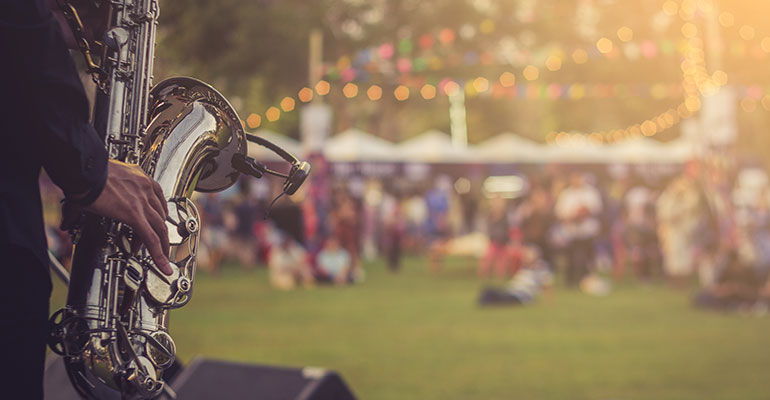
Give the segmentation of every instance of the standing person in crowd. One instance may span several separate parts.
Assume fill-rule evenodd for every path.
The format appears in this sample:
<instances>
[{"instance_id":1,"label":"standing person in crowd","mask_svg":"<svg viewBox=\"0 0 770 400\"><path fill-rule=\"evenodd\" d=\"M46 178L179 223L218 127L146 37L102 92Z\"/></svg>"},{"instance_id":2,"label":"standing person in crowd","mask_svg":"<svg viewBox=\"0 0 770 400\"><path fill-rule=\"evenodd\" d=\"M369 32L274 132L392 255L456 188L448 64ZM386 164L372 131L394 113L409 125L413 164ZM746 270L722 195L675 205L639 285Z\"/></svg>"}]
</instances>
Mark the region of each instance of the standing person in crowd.
<instances>
[{"instance_id":1,"label":"standing person in crowd","mask_svg":"<svg viewBox=\"0 0 770 400\"><path fill-rule=\"evenodd\" d=\"M386 193L381 204L381 219L383 226L383 246L385 249L387 264L391 272L398 272L401 262L402 242L406 223L403 202L401 196L397 193Z\"/></svg>"},{"instance_id":2,"label":"standing person in crowd","mask_svg":"<svg viewBox=\"0 0 770 400\"><path fill-rule=\"evenodd\" d=\"M520 228L525 242L530 243L538 247L543 259L555 271L555 267L550 240L551 227L554 221L553 202L551 198L549 190L540 182L534 181L529 192L515 211L515 218L516 223Z\"/></svg>"},{"instance_id":3,"label":"standing person in crowd","mask_svg":"<svg viewBox=\"0 0 770 400\"><path fill-rule=\"evenodd\" d=\"M559 194L555 207L555 213L560 223L560 229L566 247L567 259L567 265L566 284L571 287L576 287L579 283L588 273L595 256L595 241L600 233L601 226L598 217L602 210L602 203L600 194L587 180L587 176L580 172L573 172L570 177L569 185Z\"/></svg>"},{"instance_id":4,"label":"standing person in crowd","mask_svg":"<svg viewBox=\"0 0 770 400\"><path fill-rule=\"evenodd\" d=\"M420 190L415 190L405 202L406 232L405 245L408 250L420 250L426 248L424 243L427 224L428 212L425 199L421 194Z\"/></svg>"},{"instance_id":5,"label":"standing person in crowd","mask_svg":"<svg viewBox=\"0 0 770 400\"><path fill-rule=\"evenodd\" d=\"M698 257L706 244L714 242L715 230L711 222L711 212L704 195L697 181L699 173L699 166L695 163L690 163L685 166L685 172L674 179L664 190L658 198L656 209L657 213L658 233L662 250L664 271L670 283L676 287L682 287L696 270L698 263Z\"/></svg>"},{"instance_id":6,"label":"standing person in crowd","mask_svg":"<svg viewBox=\"0 0 770 400\"><path fill-rule=\"evenodd\" d=\"M316 201L308 194L301 202L299 206L301 211L301 215L303 223L303 234L305 241L305 246L310 256L311 260L315 260L316 256L323 244L323 239L321 233L321 225L325 222L320 219L318 212Z\"/></svg>"},{"instance_id":7,"label":"standing person in crowd","mask_svg":"<svg viewBox=\"0 0 770 400\"><path fill-rule=\"evenodd\" d=\"M608 236L612 257L612 274L614 279L618 280L622 279L626 272L626 244L624 239L626 227L626 223L624 215L625 208L625 197L633 182L633 176L628 166L621 164L613 164L608 169L609 175L612 179L608 184L604 201L604 213L608 231Z\"/></svg>"},{"instance_id":8,"label":"standing person in crowd","mask_svg":"<svg viewBox=\"0 0 770 400\"><path fill-rule=\"evenodd\" d=\"M740 171L735 187L732 193L732 201L735 211L735 221L737 229L737 248L741 259L755 268L759 274L766 275L770 272L770 179L763 169L756 167L747 167Z\"/></svg>"},{"instance_id":9,"label":"standing person in crowd","mask_svg":"<svg viewBox=\"0 0 770 400\"><path fill-rule=\"evenodd\" d=\"M234 216L236 217L234 231L232 232L234 245L233 249L242 268L249 269L256 267L257 252L256 239L254 234L255 224L261 216L260 208L257 200L251 191L251 187L246 178L239 181L240 188L240 192L236 199L233 209Z\"/></svg>"},{"instance_id":10,"label":"standing person in crowd","mask_svg":"<svg viewBox=\"0 0 770 400\"><path fill-rule=\"evenodd\" d=\"M305 246L313 263L318 252L323 244L324 239L330 234L329 220L331 210L330 177L328 161L319 153L309 154L310 161L313 166L313 173L308 177L308 181L299 189L301 193L294 195L303 200L299 206L302 224L302 242ZM279 193L280 188L276 187L273 193Z\"/></svg>"},{"instance_id":11,"label":"standing person in crowd","mask_svg":"<svg viewBox=\"0 0 770 400\"><path fill-rule=\"evenodd\" d=\"M489 213L487 221L487 231L489 242L487 250L485 254L480 261L478 272L479 278L486 278L490 276L494 265L497 278L503 278L509 273L510 263L511 261L508 252L509 233L510 227L508 219L508 209L506 200L499 196L490 199L489 206Z\"/></svg>"},{"instance_id":12,"label":"standing person in crowd","mask_svg":"<svg viewBox=\"0 0 770 400\"><path fill-rule=\"evenodd\" d=\"M658 243L655 220L654 195L650 189L642 185L636 185L627 192L624 198L624 205L623 220L625 227L623 231L624 257L632 269L637 279L646 281L652 278L658 265L659 259Z\"/></svg>"},{"instance_id":13,"label":"standing person in crowd","mask_svg":"<svg viewBox=\"0 0 770 400\"><path fill-rule=\"evenodd\" d=\"M344 192L339 192L335 197L335 203L331 214L332 236L338 238L342 247L347 251L350 256L350 273L354 281L358 281L363 279L363 271L360 262L360 228L359 219L360 215L358 207L352 197L348 194Z\"/></svg>"},{"instance_id":14,"label":"standing person in crowd","mask_svg":"<svg viewBox=\"0 0 770 400\"><path fill-rule=\"evenodd\" d=\"M731 199L731 193L734 181L732 171L733 163L719 157L704 164L704 170L701 191L705 198L710 213L707 223L713 234L699 237L701 242L696 269L701 285L716 275L730 253L736 251L737 241L737 230L734 206Z\"/></svg>"},{"instance_id":15,"label":"standing person in crowd","mask_svg":"<svg viewBox=\"0 0 770 400\"><path fill-rule=\"evenodd\" d=\"M5 101L0 126L3 144L0 148L0 268L4 277L0 281L0 351L4 367L0 379L3 399L43 399L43 374L49 326L49 299L52 290L40 192L39 177L43 167L54 183L62 189L68 204L110 218L122 221L132 227L147 248L155 264L167 275L173 274L168 258L169 242L165 221L168 211L162 189L137 166L109 160L103 142L89 122L89 103L67 48L76 48L75 39L61 14L57 19L47 7L55 3L42 0L8 0L0 2L0 51L5 56L0 66L0 79ZM83 15L87 34L102 37L95 23L101 16Z\"/></svg>"},{"instance_id":16,"label":"standing person in crowd","mask_svg":"<svg viewBox=\"0 0 770 400\"><path fill-rule=\"evenodd\" d=\"M450 217L450 203L449 192L452 187L449 177L445 176L439 176L434 187L427 192L425 196L425 201L427 208L427 233L430 241L428 246L429 258L429 267L431 271L436 272L440 270L442 261L451 232Z\"/></svg>"}]
</instances>

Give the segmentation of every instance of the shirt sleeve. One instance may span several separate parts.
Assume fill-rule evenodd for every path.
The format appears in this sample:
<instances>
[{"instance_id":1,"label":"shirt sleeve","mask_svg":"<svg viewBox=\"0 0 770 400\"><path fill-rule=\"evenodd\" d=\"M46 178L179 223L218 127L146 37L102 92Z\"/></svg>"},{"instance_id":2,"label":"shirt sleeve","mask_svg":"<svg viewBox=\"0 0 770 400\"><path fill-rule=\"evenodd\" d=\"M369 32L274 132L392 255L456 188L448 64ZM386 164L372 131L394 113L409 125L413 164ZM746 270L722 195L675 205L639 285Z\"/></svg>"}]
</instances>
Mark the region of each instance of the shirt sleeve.
<instances>
[{"instance_id":1,"label":"shirt sleeve","mask_svg":"<svg viewBox=\"0 0 770 400\"><path fill-rule=\"evenodd\" d=\"M0 4L0 53L6 55L2 69L2 78L9 95L16 100L13 109L24 114L13 117L25 119L23 132L0 132L3 137L13 143L19 143L39 149L35 154L51 178L64 192L67 197L77 196L95 199L104 187L107 175L107 155L104 145L89 122L89 110L88 101L57 21L47 8L45 0L3 0Z\"/></svg>"}]
</instances>

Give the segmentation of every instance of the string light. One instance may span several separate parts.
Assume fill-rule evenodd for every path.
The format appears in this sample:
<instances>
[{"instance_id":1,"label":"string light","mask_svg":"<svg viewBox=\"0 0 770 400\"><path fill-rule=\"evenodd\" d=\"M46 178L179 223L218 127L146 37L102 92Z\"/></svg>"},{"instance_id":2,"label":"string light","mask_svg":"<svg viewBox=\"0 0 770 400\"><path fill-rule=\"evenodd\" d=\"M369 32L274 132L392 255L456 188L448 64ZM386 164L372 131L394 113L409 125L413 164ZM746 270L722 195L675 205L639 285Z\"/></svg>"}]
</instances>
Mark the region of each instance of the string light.
<instances>
[{"instance_id":1,"label":"string light","mask_svg":"<svg viewBox=\"0 0 770 400\"><path fill-rule=\"evenodd\" d=\"M532 65L528 65L523 69L522 74L527 80L532 81L537 80L539 76L539 69L536 67Z\"/></svg>"},{"instance_id":2,"label":"string light","mask_svg":"<svg viewBox=\"0 0 770 400\"><path fill-rule=\"evenodd\" d=\"M690 21L694 19L697 8L696 0L683 0L680 5L679 10L679 15L682 20L686 21Z\"/></svg>"},{"instance_id":3,"label":"string light","mask_svg":"<svg viewBox=\"0 0 770 400\"><path fill-rule=\"evenodd\" d=\"M678 4L673 1L669 0L668 0L663 3L662 8L665 14L672 16L677 15L679 8Z\"/></svg>"},{"instance_id":4,"label":"string light","mask_svg":"<svg viewBox=\"0 0 770 400\"><path fill-rule=\"evenodd\" d=\"M596 48L603 54L607 54L611 52L613 49L613 44L611 40L605 37L603 37L598 40L596 44Z\"/></svg>"},{"instance_id":5,"label":"string light","mask_svg":"<svg viewBox=\"0 0 770 400\"><path fill-rule=\"evenodd\" d=\"M764 109L770 111L770 94L765 94L767 95L764 95L761 101L761 103Z\"/></svg>"},{"instance_id":6,"label":"string light","mask_svg":"<svg viewBox=\"0 0 770 400\"><path fill-rule=\"evenodd\" d=\"M770 37L766 37L762 39L761 43L761 47L764 52L769 53L770 53Z\"/></svg>"},{"instance_id":7,"label":"string light","mask_svg":"<svg viewBox=\"0 0 770 400\"><path fill-rule=\"evenodd\" d=\"M370 100L375 101L379 100L382 96L382 88L377 85L372 85L367 91L367 95Z\"/></svg>"},{"instance_id":8,"label":"string light","mask_svg":"<svg viewBox=\"0 0 770 400\"><path fill-rule=\"evenodd\" d=\"M499 78L500 84L504 87L510 87L514 85L515 83L515 75L512 73L507 71L503 73L502 73Z\"/></svg>"},{"instance_id":9,"label":"string light","mask_svg":"<svg viewBox=\"0 0 770 400\"><path fill-rule=\"evenodd\" d=\"M477 77L479 78L474 79L472 84L474 89L478 93L486 92L489 88L489 80L486 80L488 79L481 77Z\"/></svg>"},{"instance_id":10,"label":"string light","mask_svg":"<svg viewBox=\"0 0 770 400\"><path fill-rule=\"evenodd\" d=\"M408 99L410 92L409 88L403 85L399 85L394 91L394 97L399 101L404 101Z\"/></svg>"},{"instance_id":11,"label":"string light","mask_svg":"<svg viewBox=\"0 0 770 400\"><path fill-rule=\"evenodd\" d=\"M444 92L447 96L451 96L458 92L459 90L459 85L454 81L448 81L444 86L443 90Z\"/></svg>"},{"instance_id":12,"label":"string light","mask_svg":"<svg viewBox=\"0 0 770 400\"><path fill-rule=\"evenodd\" d=\"M289 97L285 97L280 103L280 105L281 109L285 112L290 112L294 110L295 106L295 101L293 98Z\"/></svg>"},{"instance_id":13,"label":"string light","mask_svg":"<svg viewBox=\"0 0 770 400\"><path fill-rule=\"evenodd\" d=\"M302 102L306 103L312 100L313 98L313 92L310 88L306 87L303 87L298 93L298 97Z\"/></svg>"},{"instance_id":14,"label":"string light","mask_svg":"<svg viewBox=\"0 0 770 400\"><path fill-rule=\"evenodd\" d=\"M729 12L722 12L718 17L719 22L722 26L727 28L733 26L735 22L735 19L733 14Z\"/></svg>"},{"instance_id":15,"label":"string light","mask_svg":"<svg viewBox=\"0 0 770 400\"><path fill-rule=\"evenodd\" d=\"M747 41L754 39L755 35L755 28L751 26L745 25L743 25L739 30L739 34L741 38Z\"/></svg>"},{"instance_id":16,"label":"string light","mask_svg":"<svg viewBox=\"0 0 770 400\"><path fill-rule=\"evenodd\" d=\"M357 96L359 90L357 85L351 82L349 82L344 86L342 90L345 97L349 99Z\"/></svg>"},{"instance_id":17,"label":"string light","mask_svg":"<svg viewBox=\"0 0 770 400\"><path fill-rule=\"evenodd\" d=\"M699 5L693 0L684 0L681 5L669 0L663 3L663 11L668 15L679 15L683 22L681 32L685 39L675 48L672 44L667 48L676 49L684 56L681 65L683 75L681 88L684 92L684 100L678 105L648 119L623 129L585 133L550 132L546 136L547 143L565 144L577 141L597 143L610 142L641 136L652 136L674 126L682 120L693 116L701 107L700 96L711 95L728 82L728 75L719 69L710 74L706 71L704 45L697 26L692 22L698 9L705 13L714 13L713 8ZM592 85L590 93L585 85L577 83L562 87L553 83L547 86L540 84L540 90L531 84L525 85L524 92L526 96L547 96L551 98L567 97L577 101L589 95L597 97L617 96L629 89L624 85ZM760 103L765 110L770 111L770 94L763 94L763 88L753 87L746 91L747 95L739 104L746 113L755 111ZM488 91L490 84L486 78L479 77L465 83L465 89L470 93L482 93ZM669 95L682 95L663 84L650 85L649 92L653 98L662 99ZM613 41L604 37L596 41L596 49L609 58L616 53ZM545 59L545 67L552 72L561 69L562 59L560 55L553 54ZM501 88L513 88L516 82L513 73L506 71L500 75L498 80ZM589 60L589 54L585 49L579 48L570 53L574 64L584 64ZM425 100L435 99L437 92L436 85L423 84L418 91ZM647 59L656 56L658 46L645 40L640 48ZM530 64L523 69L522 74L529 82L539 78L539 68ZM738 33L743 40L749 41L756 37L756 30L748 25L742 25ZM735 26L735 19L733 13L723 12L718 15L719 23L725 27ZM618 29L617 35L621 42L630 42L633 38L633 29L624 26ZM407 85L399 85L393 92L397 100L402 101L408 98L410 90ZM383 88L372 84L367 91L367 95L372 101L381 99ZM444 94L451 95L461 88L454 80L447 80L442 87ZM323 80L314 85L316 93L323 96L329 93L330 83ZM439 33L439 40L447 45L454 41L454 31L444 30ZM350 81L342 90L348 99L356 96L359 88ZM270 122L280 119L280 109L271 106L264 114ZM307 102L313 99L313 90L304 87L298 94L300 101ZM261 116L252 113L246 121L251 128L261 125ZM770 54L770 37L763 37L757 49ZM420 39L420 46L424 48L432 46L432 37L424 35ZM438 68L444 65L441 60L435 57L429 62ZM484 33L489 33L495 28L491 20L486 29L479 29ZM281 106L287 112L284 103L291 97L282 99ZM507 94L523 95L521 91L507 92ZM339 66L349 66L344 58ZM665 53L667 47L661 46Z\"/></svg>"},{"instance_id":18,"label":"string light","mask_svg":"<svg viewBox=\"0 0 770 400\"><path fill-rule=\"evenodd\" d=\"M624 42L630 42L633 38L633 30L626 26L622 26L624 27L619 28L617 32L617 35L620 40Z\"/></svg>"},{"instance_id":19,"label":"string light","mask_svg":"<svg viewBox=\"0 0 770 400\"><path fill-rule=\"evenodd\" d=\"M690 117L701 108L700 95L707 96L713 94L722 86L727 83L727 75L722 71L715 71L712 75L706 71L702 39L698 38L699 32L694 23L686 22L694 19L697 8L697 4L692 0L684 0L680 6L671 1L666 1L663 5L663 9L666 14L673 15L678 13L684 22L681 31L686 40L681 50L685 58L681 64L683 75L682 85L685 92L685 100L675 109L670 109L651 118L622 130L617 130L601 135L606 139L615 141L641 135L652 136L675 125L679 120ZM601 52L606 54L613 50L611 40L602 37L597 43L597 49ZM756 100L744 99L741 104L744 110L756 109ZM722 13L719 17L720 21L723 25L734 23L731 14ZM653 87L650 92L655 96L662 95L662 87ZM559 134L546 136L556 138L557 144L560 136L564 142L566 136ZM713 7L701 11L714 13Z\"/></svg>"},{"instance_id":20,"label":"string light","mask_svg":"<svg viewBox=\"0 0 770 400\"><path fill-rule=\"evenodd\" d=\"M562 66L562 61L561 57L554 55L550 55L546 60L546 68L550 71L554 72L560 70Z\"/></svg>"},{"instance_id":21,"label":"string light","mask_svg":"<svg viewBox=\"0 0 770 400\"><path fill-rule=\"evenodd\" d=\"M400 73L402 78L415 72L419 73L428 70L440 70L447 64L433 52L413 60L404 57L408 52L402 49L416 49L429 50L437 43L442 43L447 46L455 42L458 34L468 30L489 33L494 30L494 22L488 18L476 26L466 24L458 30L447 28L435 30L433 34L423 34L418 38L404 37L393 43L384 43L378 46L366 48L354 56L343 55L336 62L325 65L325 75L346 82L377 72L387 74ZM641 57L652 58L661 54L670 55L677 51L684 52L684 46L678 45L667 39L655 43L650 40L632 42L635 32L627 26L621 26L616 33L622 44L613 43L610 38L604 37L592 46L572 50L572 60L577 64L583 64L593 57L602 56L610 60L615 59L622 55L631 60ZM683 35L687 38L695 37L699 34L697 26L693 22L697 12L714 15L715 10L710 3L697 0L682 0L681 5L671 0L666 0L662 5L663 12L671 16L678 15L685 22ZM562 65L552 57L535 57L536 48L528 52L519 52L514 65L521 67L528 65L546 68L553 71L561 69L566 59L560 56ZM451 55L456 60L463 60L470 64L491 65L495 57L492 50L483 50ZM750 55L756 58L765 58L757 46L749 48L734 43L729 46L736 55ZM729 12L723 12L717 16L723 25L734 26L735 16ZM756 29L745 24L742 37L756 37ZM401 56L396 63L397 68L392 68L397 47ZM770 40L761 51L770 52ZM371 64L378 59L383 60L383 64L379 66ZM472 35L458 35L461 39L468 40ZM561 54L568 54L570 50L560 49ZM533 63L533 57L537 63Z\"/></svg>"},{"instance_id":22,"label":"string light","mask_svg":"<svg viewBox=\"0 0 770 400\"><path fill-rule=\"evenodd\" d=\"M258 128L261 124L261 117L257 114L253 113L248 116L246 123L248 124L249 128L254 129Z\"/></svg>"},{"instance_id":23,"label":"string light","mask_svg":"<svg viewBox=\"0 0 770 400\"><path fill-rule=\"evenodd\" d=\"M320 80L315 86L315 90L318 95L323 96L327 95L329 93L330 89L330 83L324 80Z\"/></svg>"},{"instance_id":24,"label":"string light","mask_svg":"<svg viewBox=\"0 0 770 400\"><path fill-rule=\"evenodd\" d=\"M280 117L281 112L280 111L277 107L273 106L271 106L266 110L265 115L267 119L269 122L273 122L277 121Z\"/></svg>"},{"instance_id":25,"label":"string light","mask_svg":"<svg viewBox=\"0 0 770 400\"><path fill-rule=\"evenodd\" d=\"M424 99L429 100L435 98L436 94L436 87L432 85L428 84L426 84L421 88L420 93Z\"/></svg>"},{"instance_id":26,"label":"string light","mask_svg":"<svg viewBox=\"0 0 770 400\"><path fill-rule=\"evenodd\" d=\"M573 51L572 56L573 61L577 64L585 64L588 60L588 54L585 50L581 49L577 49Z\"/></svg>"},{"instance_id":27,"label":"string light","mask_svg":"<svg viewBox=\"0 0 770 400\"><path fill-rule=\"evenodd\" d=\"M692 23L688 22L682 25L681 31L684 37L690 39L696 37L698 34L698 29L696 25Z\"/></svg>"},{"instance_id":28,"label":"string light","mask_svg":"<svg viewBox=\"0 0 770 400\"><path fill-rule=\"evenodd\" d=\"M597 98L604 98L612 96L626 96L647 93L653 98L662 99L682 96L683 87L672 84L657 83L650 85L615 85L574 83L566 85L556 83L546 84L527 83L514 90L505 92L504 95L509 97L562 99L577 101L589 96ZM701 102L696 88L694 94L688 97L678 106L629 128L603 132L584 133L588 136L599 134L608 142L640 134L652 136L675 125L682 118L689 118L701 108ZM755 103L753 108L747 101L743 109L752 111L756 110L761 102L763 108L770 108L770 90L756 85L739 90L739 95L748 98ZM490 82L485 76L467 80L465 87L466 92L473 95L485 92L490 89ZM438 91L433 84L417 85L413 90L418 90L424 99L429 100L434 99ZM442 92L448 95L461 88L458 82L447 79L442 85ZM355 97L360 89L356 83L348 82L341 91L349 98ZM408 98L407 91L411 93L410 85L401 85L393 92L398 100ZM713 73L711 78L721 86L726 83L727 75L724 71L718 70ZM377 85L373 85L366 93L374 100L380 100L383 90ZM253 114L243 123L253 128L261 126L261 116ZM272 122L280 117L280 109L268 110L266 117ZM286 113L292 108L285 105L292 102L293 98L284 98L280 104ZM691 64L691 60L685 60L682 67L687 68ZM503 88L502 83L497 86Z\"/></svg>"}]
</instances>

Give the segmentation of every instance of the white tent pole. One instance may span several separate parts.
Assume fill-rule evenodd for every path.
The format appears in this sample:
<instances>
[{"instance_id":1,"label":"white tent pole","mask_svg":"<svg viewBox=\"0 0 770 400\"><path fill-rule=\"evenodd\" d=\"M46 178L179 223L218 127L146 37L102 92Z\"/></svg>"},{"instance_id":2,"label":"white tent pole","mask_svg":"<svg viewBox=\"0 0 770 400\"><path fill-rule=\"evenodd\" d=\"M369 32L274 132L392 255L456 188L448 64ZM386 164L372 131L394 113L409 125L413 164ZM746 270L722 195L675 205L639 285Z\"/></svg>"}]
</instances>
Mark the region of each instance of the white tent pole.
<instances>
[{"instance_id":1,"label":"white tent pole","mask_svg":"<svg viewBox=\"0 0 770 400\"><path fill-rule=\"evenodd\" d=\"M467 148L468 144L467 123L466 118L465 97L463 89L459 89L454 91L449 97L450 107L449 111L450 117L450 126L452 142L455 148L462 149Z\"/></svg>"}]
</instances>

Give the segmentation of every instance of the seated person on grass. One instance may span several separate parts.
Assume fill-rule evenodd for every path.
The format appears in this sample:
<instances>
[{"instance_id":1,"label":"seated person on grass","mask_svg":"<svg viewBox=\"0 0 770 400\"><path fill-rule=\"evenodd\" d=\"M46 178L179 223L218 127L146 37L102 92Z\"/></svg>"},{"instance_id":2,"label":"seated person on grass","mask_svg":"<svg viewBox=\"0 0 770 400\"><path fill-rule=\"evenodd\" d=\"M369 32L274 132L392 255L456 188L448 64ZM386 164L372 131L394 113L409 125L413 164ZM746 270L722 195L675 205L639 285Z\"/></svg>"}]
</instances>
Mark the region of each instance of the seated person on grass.
<instances>
[{"instance_id":1,"label":"seated person on grass","mask_svg":"<svg viewBox=\"0 0 770 400\"><path fill-rule=\"evenodd\" d=\"M757 271L751 266L740 260L737 253L733 251L728 255L724 265L718 275L715 282L703 288L695 297L694 302L695 307L726 311L746 309L762 303L766 296L770 296L766 282L766 278L758 276Z\"/></svg>"},{"instance_id":2,"label":"seated person on grass","mask_svg":"<svg viewBox=\"0 0 770 400\"><path fill-rule=\"evenodd\" d=\"M279 244L271 249L268 264L271 285L277 288L285 290L294 289L299 283L306 287L312 287L314 283L314 279L308 261L306 251L288 235L283 235L280 240Z\"/></svg>"},{"instance_id":3,"label":"seated person on grass","mask_svg":"<svg viewBox=\"0 0 770 400\"><path fill-rule=\"evenodd\" d=\"M336 237L332 236L326 240L323 247L317 256L317 269L318 274L317 278L319 282L332 282L339 285L350 282L351 260L350 254L341 246L339 241Z\"/></svg>"},{"instance_id":4,"label":"seated person on grass","mask_svg":"<svg viewBox=\"0 0 770 400\"><path fill-rule=\"evenodd\" d=\"M540 258L538 248L531 246L527 246L523 252L522 263L521 267L507 284L501 288L488 287L482 290L478 301L481 306L495 305L518 305L532 303L542 291L549 297L553 283L553 274L545 261Z\"/></svg>"}]
</instances>

